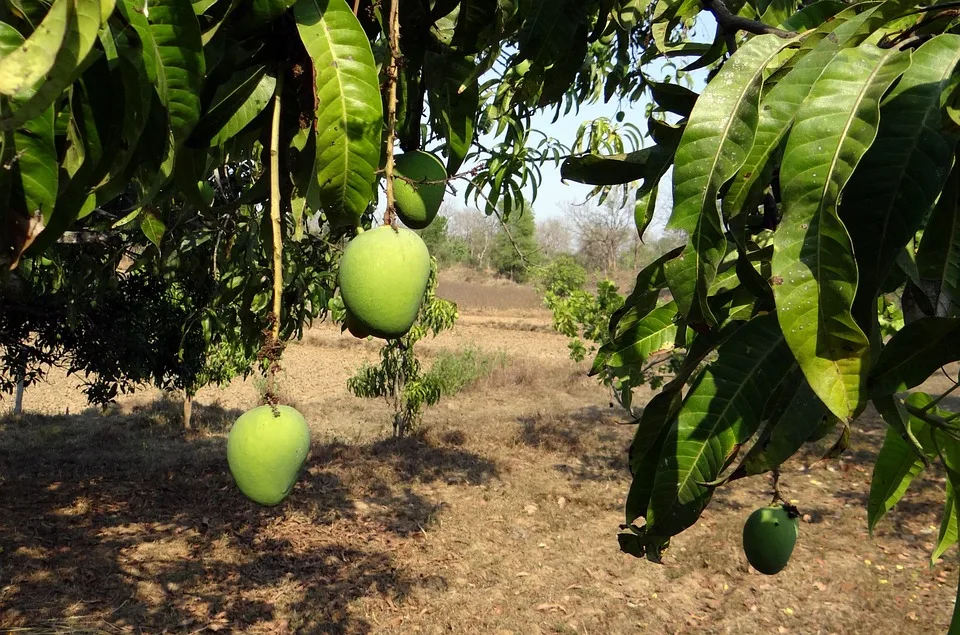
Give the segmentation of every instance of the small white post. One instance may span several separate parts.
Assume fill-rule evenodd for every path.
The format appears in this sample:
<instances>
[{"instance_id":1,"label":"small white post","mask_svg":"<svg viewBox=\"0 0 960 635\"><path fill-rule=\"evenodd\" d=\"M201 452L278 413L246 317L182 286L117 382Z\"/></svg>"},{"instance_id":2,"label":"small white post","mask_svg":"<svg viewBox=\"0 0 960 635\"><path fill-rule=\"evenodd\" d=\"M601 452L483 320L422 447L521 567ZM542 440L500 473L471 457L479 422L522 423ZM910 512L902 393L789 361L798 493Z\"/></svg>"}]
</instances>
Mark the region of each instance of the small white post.
<instances>
[{"instance_id":1,"label":"small white post","mask_svg":"<svg viewBox=\"0 0 960 635\"><path fill-rule=\"evenodd\" d=\"M20 361L20 365L18 369L17 383L15 396L14 411L14 416L20 416L22 413L24 386L24 377L26 369L26 350L21 348Z\"/></svg>"}]
</instances>

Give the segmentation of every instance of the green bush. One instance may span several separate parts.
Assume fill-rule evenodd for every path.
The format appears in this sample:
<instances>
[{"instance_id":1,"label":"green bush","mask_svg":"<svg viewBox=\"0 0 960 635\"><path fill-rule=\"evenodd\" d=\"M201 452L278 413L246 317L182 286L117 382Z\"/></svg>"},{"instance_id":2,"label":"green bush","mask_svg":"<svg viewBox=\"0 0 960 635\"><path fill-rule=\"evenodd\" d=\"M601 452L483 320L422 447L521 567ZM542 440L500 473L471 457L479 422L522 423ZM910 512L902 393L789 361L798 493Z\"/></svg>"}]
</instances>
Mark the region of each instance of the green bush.
<instances>
[{"instance_id":1,"label":"green bush","mask_svg":"<svg viewBox=\"0 0 960 635\"><path fill-rule=\"evenodd\" d=\"M424 376L424 382L437 386L443 396L452 397L472 383L488 375L497 368L503 368L506 364L506 355L502 351L495 354L483 351L476 347L466 346L457 351L444 351L437 355L430 369Z\"/></svg>"},{"instance_id":2,"label":"green bush","mask_svg":"<svg viewBox=\"0 0 960 635\"><path fill-rule=\"evenodd\" d=\"M572 255L563 254L558 256L542 267L537 270L537 287L543 293L550 293L557 297L569 297L574 291L582 291L586 281L586 271Z\"/></svg>"}]
</instances>

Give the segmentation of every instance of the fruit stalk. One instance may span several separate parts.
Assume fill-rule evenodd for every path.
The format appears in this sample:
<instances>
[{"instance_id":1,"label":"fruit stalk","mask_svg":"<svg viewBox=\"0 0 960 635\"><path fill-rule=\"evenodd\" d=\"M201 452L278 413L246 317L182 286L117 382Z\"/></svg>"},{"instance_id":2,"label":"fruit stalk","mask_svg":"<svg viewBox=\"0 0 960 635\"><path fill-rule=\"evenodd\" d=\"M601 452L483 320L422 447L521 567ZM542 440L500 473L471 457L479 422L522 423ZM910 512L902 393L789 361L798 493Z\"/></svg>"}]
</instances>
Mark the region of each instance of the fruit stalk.
<instances>
[{"instance_id":1,"label":"fruit stalk","mask_svg":"<svg viewBox=\"0 0 960 635\"><path fill-rule=\"evenodd\" d=\"M388 23L388 38L389 42L388 51L387 86L388 93L387 104L387 120L386 161L384 171L386 182L386 196L387 200L386 209L383 219L385 225L393 226L395 221L394 164L394 151L396 120L398 60L399 52L399 0L392 0Z\"/></svg>"},{"instance_id":2,"label":"fruit stalk","mask_svg":"<svg viewBox=\"0 0 960 635\"><path fill-rule=\"evenodd\" d=\"M273 305L272 336L275 344L279 342L282 287L282 237L280 203L279 154L279 147L281 112L282 73L280 73L277 80L275 93L269 153L271 178L270 183L271 192L270 203L270 213L272 226L273 246Z\"/></svg>"}]
</instances>

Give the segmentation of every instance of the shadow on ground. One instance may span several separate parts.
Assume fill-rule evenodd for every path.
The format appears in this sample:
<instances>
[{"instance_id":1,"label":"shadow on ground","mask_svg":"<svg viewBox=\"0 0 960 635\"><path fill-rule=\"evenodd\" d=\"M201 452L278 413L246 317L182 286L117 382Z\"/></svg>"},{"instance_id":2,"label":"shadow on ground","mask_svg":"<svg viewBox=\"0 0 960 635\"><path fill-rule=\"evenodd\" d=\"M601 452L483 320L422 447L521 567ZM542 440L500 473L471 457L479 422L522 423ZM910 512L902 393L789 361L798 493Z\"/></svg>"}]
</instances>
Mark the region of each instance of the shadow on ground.
<instances>
[{"instance_id":1,"label":"shadow on ground","mask_svg":"<svg viewBox=\"0 0 960 635\"><path fill-rule=\"evenodd\" d=\"M618 409L588 406L564 415L552 414L548 415L540 414L518 418L517 440L523 445L564 455L568 459L554 466L558 471L577 481L620 481L629 477L627 449L636 428L622 423L629 420L625 413Z\"/></svg>"},{"instance_id":2,"label":"shadow on ground","mask_svg":"<svg viewBox=\"0 0 960 635\"><path fill-rule=\"evenodd\" d=\"M481 483L498 475L496 464L458 447L436 446L422 436L361 446L315 444L307 467L292 495L277 508L258 507L238 492L226 466L225 433L240 411L194 405L195 431L185 432L179 426L179 404L160 402L128 413L89 411L82 414L0 419L0 628L70 628L72 632L196 632L198 628L219 626L234 632L370 633L375 627L351 606L358 600L389 602L403 598L415 585L443 583L413 577L397 566L391 554L398 542L409 541L441 511L438 503L415 492L416 485L435 481Z\"/></svg>"}]
</instances>

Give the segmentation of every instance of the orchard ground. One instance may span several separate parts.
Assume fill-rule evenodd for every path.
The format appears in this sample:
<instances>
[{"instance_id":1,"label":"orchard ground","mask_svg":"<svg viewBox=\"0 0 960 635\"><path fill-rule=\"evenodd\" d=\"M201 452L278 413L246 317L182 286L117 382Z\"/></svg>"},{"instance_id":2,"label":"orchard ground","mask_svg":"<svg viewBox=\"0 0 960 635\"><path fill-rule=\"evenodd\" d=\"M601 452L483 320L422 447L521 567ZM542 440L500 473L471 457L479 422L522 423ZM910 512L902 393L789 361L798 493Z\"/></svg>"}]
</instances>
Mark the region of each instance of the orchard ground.
<instances>
[{"instance_id":1,"label":"orchard ground","mask_svg":"<svg viewBox=\"0 0 960 635\"><path fill-rule=\"evenodd\" d=\"M27 416L0 420L0 631L48 633L204 632L291 633L625 634L630 633L946 633L956 591L957 557L955 548L932 570L928 565L943 499L943 474L926 473L869 538L864 517L872 462L883 440L883 427L872 410L853 425L852 447L836 461L816 461L833 437L789 465L781 478L784 492L805 514L793 560L782 574L768 578L749 569L740 547L740 529L749 512L770 500L768 477L749 479L719 490L701 522L676 538L661 567L619 553L616 534L629 481L625 452L633 431L597 384L567 357L566 339L552 332L549 317L531 288L443 278L439 294L459 302L462 316L455 330L418 346L426 358L469 345L505 356L494 372L427 412L421 431L402 441L389 440L390 420L385 403L351 397L344 382L364 360L375 361L379 345L341 334L329 324L317 325L285 352L282 399L304 412L314 435L312 455L292 495L279 508L260 508L241 497L226 468L225 439L231 422L258 399L255 380L202 391L194 405L194 431L180 429L180 404L151 391L126 397L106 413L87 408L74 379L57 375L26 393Z\"/></svg>"}]
</instances>

